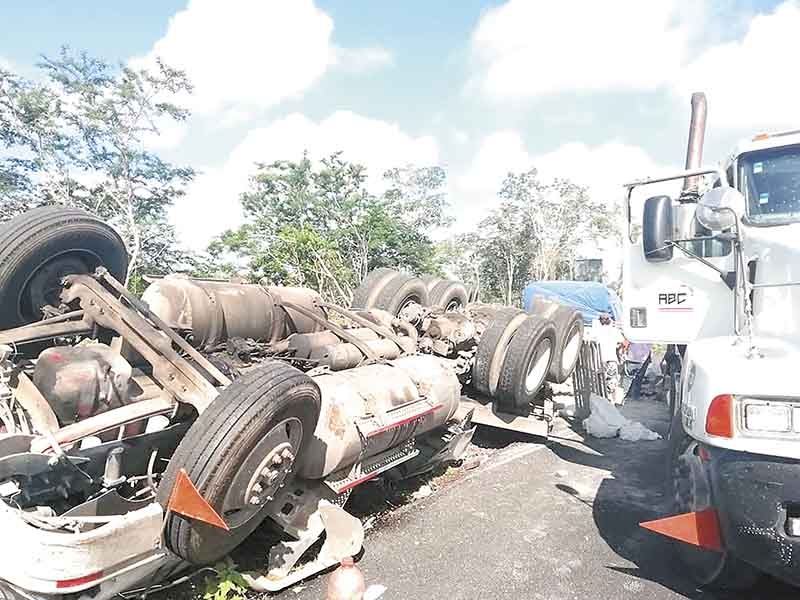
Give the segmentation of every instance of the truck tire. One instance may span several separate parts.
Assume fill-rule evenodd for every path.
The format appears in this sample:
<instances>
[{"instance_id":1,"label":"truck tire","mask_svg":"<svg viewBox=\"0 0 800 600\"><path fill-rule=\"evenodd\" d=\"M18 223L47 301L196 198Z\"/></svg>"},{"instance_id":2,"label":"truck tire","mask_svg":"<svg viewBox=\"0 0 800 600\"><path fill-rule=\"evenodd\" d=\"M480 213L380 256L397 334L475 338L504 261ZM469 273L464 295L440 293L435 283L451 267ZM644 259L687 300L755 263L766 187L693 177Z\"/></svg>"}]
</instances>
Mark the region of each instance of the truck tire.
<instances>
[{"instance_id":1,"label":"truck tire","mask_svg":"<svg viewBox=\"0 0 800 600\"><path fill-rule=\"evenodd\" d=\"M353 299L351 303L352 308L364 309L375 308L374 304L378 296L388 283L394 278L400 275L400 272L393 269L383 267L374 270L367 274L367 275L355 291L353 295Z\"/></svg>"},{"instance_id":2,"label":"truck tire","mask_svg":"<svg viewBox=\"0 0 800 600\"><path fill-rule=\"evenodd\" d=\"M504 358L498 383L495 404L500 411L514 414L527 415L531 413L531 405L547 376L555 355L556 341L556 328L551 320L534 315L529 315L513 335Z\"/></svg>"},{"instance_id":3,"label":"truck tire","mask_svg":"<svg viewBox=\"0 0 800 600\"><path fill-rule=\"evenodd\" d=\"M731 591L749 589L755 584L760 575L756 569L725 551L719 552L707 550L674 540L673 547L675 552L696 582L706 588ZM676 414L673 419L669 444L670 468L670 493L672 494L674 515L709 508L714 508L713 493L709 491L710 502L700 505L696 502L693 493L696 488L691 482L692 470L687 468L685 463L681 464L681 457L695 442L683 429L680 415ZM705 477L705 469L696 469L693 473L702 473ZM712 490L710 481L705 484Z\"/></svg>"},{"instance_id":4,"label":"truck tire","mask_svg":"<svg viewBox=\"0 0 800 600\"><path fill-rule=\"evenodd\" d=\"M442 278L437 276L431 275L425 275L420 278L425 284L428 290L429 294L430 294L435 286L443 280Z\"/></svg>"},{"instance_id":5,"label":"truck tire","mask_svg":"<svg viewBox=\"0 0 800 600\"><path fill-rule=\"evenodd\" d=\"M399 274L398 276L391 279L383 286L374 303L370 308L376 308L385 310L393 315L397 316L405 306L411 302L415 302L423 306L429 306L428 292L424 283L421 279L405 274Z\"/></svg>"},{"instance_id":6,"label":"truck tire","mask_svg":"<svg viewBox=\"0 0 800 600\"><path fill-rule=\"evenodd\" d=\"M468 294L464 285L459 282L444 280L436 284L429 292L429 305L447 311L461 310L468 304Z\"/></svg>"},{"instance_id":7,"label":"truck tire","mask_svg":"<svg viewBox=\"0 0 800 600\"><path fill-rule=\"evenodd\" d=\"M320 390L310 377L285 363L270 362L244 375L225 388L192 425L171 458L158 489L158 500L166 509L179 471L183 468L202 496L227 523L229 531L170 512L166 517L164 536L168 549L193 565L210 564L224 557L250 535L266 516L265 508L289 474L295 458L305 452L316 426L320 409ZM282 461L275 465L274 456L281 456ZM268 483L267 478L273 476L273 468L278 475Z\"/></svg>"},{"instance_id":8,"label":"truck tire","mask_svg":"<svg viewBox=\"0 0 800 600\"><path fill-rule=\"evenodd\" d=\"M12 219L0 227L0 329L16 327L37 321L42 318L41 308L49 304L56 306L60 304L61 279L67 274L90 273L100 266L105 266L111 275L124 282L128 265L128 255L123 241L114 229L98 218L83 210L59 206L49 206L29 211Z\"/></svg>"},{"instance_id":9,"label":"truck tire","mask_svg":"<svg viewBox=\"0 0 800 600\"><path fill-rule=\"evenodd\" d=\"M476 352L472 375L472 384L478 392L492 397L496 391L502 365L508 345L514 333L527 316L523 311L509 306L496 311L489 325L482 335Z\"/></svg>"},{"instance_id":10,"label":"truck tire","mask_svg":"<svg viewBox=\"0 0 800 600\"><path fill-rule=\"evenodd\" d=\"M567 380L571 375L577 362L583 340L584 330L583 319L580 312L572 308L560 305L550 318L556 329L556 341L552 361L547 378L548 382L560 384Z\"/></svg>"}]
</instances>

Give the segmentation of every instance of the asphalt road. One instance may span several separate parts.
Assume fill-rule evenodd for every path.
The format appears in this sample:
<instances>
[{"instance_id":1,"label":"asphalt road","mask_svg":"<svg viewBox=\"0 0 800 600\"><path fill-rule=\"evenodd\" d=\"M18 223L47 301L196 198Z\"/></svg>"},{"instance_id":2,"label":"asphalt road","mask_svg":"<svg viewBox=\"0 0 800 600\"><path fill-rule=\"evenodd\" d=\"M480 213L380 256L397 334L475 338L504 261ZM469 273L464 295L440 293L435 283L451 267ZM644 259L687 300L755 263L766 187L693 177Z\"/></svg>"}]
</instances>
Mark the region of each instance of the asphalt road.
<instances>
[{"instance_id":1,"label":"asphalt road","mask_svg":"<svg viewBox=\"0 0 800 600\"><path fill-rule=\"evenodd\" d=\"M369 531L360 565L369 583L386 586L382 599L494 599L517 598L545 600L642 598L662 600L679 598L740 600L746 598L797 598L798 592L765 577L751 593L725 597L696 589L677 563L666 540L639 528L637 523L666 513L663 490L665 441L628 443L618 440L585 440L566 426L558 429L548 444L516 442L491 455L483 465L438 488L433 495L401 507L380 519L379 525ZM629 402L626 413L662 433L667 425L664 406L649 402ZM325 595L326 575L284 592L278 597L321 600Z\"/></svg>"}]
</instances>

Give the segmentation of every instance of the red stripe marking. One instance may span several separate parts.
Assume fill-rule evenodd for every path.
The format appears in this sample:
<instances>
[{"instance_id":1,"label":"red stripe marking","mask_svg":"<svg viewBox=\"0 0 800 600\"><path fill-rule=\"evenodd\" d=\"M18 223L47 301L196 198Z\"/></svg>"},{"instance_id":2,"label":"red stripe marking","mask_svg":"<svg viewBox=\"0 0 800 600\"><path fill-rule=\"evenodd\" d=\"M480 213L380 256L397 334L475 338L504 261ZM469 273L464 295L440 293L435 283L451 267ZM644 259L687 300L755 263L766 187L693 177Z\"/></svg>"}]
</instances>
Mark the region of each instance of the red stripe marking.
<instances>
[{"instance_id":1,"label":"red stripe marking","mask_svg":"<svg viewBox=\"0 0 800 600\"><path fill-rule=\"evenodd\" d=\"M426 416L441 408L444 405L440 404L425 411L391 424L386 425L369 433L366 437L372 437L380 434L395 428L397 428Z\"/></svg>"},{"instance_id":2,"label":"red stripe marking","mask_svg":"<svg viewBox=\"0 0 800 600\"><path fill-rule=\"evenodd\" d=\"M90 583L99 579L103 576L103 572L101 571L93 574L71 579L56 581L56 589L62 589L76 587Z\"/></svg>"},{"instance_id":3,"label":"red stripe marking","mask_svg":"<svg viewBox=\"0 0 800 600\"><path fill-rule=\"evenodd\" d=\"M340 494L345 492L359 485L376 477L380 473L374 472L369 474L365 475L341 488L338 488L338 493Z\"/></svg>"}]
</instances>

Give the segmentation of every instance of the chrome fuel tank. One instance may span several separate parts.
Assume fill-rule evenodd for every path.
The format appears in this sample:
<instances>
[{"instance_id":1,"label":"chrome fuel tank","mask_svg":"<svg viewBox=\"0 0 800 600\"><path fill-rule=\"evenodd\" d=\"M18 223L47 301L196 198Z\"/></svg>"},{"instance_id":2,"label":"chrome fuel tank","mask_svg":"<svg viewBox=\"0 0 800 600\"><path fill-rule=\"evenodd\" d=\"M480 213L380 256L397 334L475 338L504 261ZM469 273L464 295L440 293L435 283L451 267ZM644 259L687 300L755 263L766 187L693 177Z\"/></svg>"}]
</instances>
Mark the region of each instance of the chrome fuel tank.
<instances>
[{"instance_id":1,"label":"chrome fuel tank","mask_svg":"<svg viewBox=\"0 0 800 600\"><path fill-rule=\"evenodd\" d=\"M321 391L321 411L314 437L298 463L297 470L301 478L318 479L350 466L362 459L380 453L409 439L444 425L451 419L459 404L461 387L455 372L447 361L431 355L413 355L396 359L386 363L369 365L344 371L315 375L314 379Z\"/></svg>"},{"instance_id":2,"label":"chrome fuel tank","mask_svg":"<svg viewBox=\"0 0 800 600\"><path fill-rule=\"evenodd\" d=\"M190 340L194 346L205 350L219 345L231 338L247 338L265 342L280 340L295 332L302 333L319 331L323 328L313 320L290 309L281 307L281 301L288 301L324 316L323 311L314 304L322 299L315 291L304 288L282 287L193 279L177 276L168 276L153 283L146 289L142 297L151 310L174 329L191 332Z\"/></svg>"}]
</instances>

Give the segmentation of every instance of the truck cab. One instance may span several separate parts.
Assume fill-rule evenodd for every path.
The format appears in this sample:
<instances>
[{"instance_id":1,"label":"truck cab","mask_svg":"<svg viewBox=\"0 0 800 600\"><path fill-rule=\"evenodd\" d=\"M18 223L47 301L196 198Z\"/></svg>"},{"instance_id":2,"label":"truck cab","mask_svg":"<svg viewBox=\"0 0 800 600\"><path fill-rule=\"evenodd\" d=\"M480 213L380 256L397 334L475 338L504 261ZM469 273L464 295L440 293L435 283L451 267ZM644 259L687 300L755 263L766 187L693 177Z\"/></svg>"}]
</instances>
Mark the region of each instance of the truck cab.
<instances>
[{"instance_id":1,"label":"truck cab","mask_svg":"<svg viewBox=\"0 0 800 600\"><path fill-rule=\"evenodd\" d=\"M683 540L678 555L701 585L734 588L752 585L759 570L800 585L800 319L800 131L758 136L744 142L717 168L700 167L703 131L693 113L686 170L666 176L636 181L627 185L628 231L625 237L623 278L624 332L630 341L666 344L669 348L663 365L665 390L673 416L669 442L671 487L675 516L645 524L648 528ZM680 193L636 196L650 186L684 183ZM693 535L674 533L688 522Z\"/></svg>"}]
</instances>

